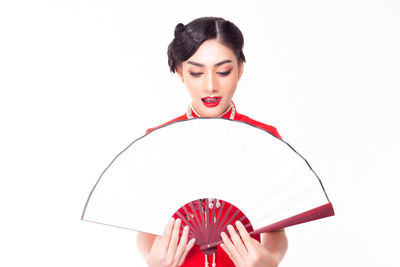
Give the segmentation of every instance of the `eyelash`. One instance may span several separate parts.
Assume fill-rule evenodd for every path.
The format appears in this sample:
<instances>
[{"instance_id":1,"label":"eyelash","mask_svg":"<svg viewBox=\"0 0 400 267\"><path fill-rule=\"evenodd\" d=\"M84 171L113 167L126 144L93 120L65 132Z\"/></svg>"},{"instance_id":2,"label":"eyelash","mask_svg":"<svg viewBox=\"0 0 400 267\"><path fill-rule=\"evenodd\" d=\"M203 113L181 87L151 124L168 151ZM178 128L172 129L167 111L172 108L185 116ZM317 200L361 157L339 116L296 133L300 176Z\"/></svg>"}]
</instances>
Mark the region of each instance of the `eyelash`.
<instances>
[{"instance_id":1,"label":"eyelash","mask_svg":"<svg viewBox=\"0 0 400 267\"><path fill-rule=\"evenodd\" d=\"M231 72L231 70L225 72L221 72L217 73L220 74L222 76L228 76ZM198 77L203 73L198 73L190 72L190 73L192 76L197 78Z\"/></svg>"}]
</instances>

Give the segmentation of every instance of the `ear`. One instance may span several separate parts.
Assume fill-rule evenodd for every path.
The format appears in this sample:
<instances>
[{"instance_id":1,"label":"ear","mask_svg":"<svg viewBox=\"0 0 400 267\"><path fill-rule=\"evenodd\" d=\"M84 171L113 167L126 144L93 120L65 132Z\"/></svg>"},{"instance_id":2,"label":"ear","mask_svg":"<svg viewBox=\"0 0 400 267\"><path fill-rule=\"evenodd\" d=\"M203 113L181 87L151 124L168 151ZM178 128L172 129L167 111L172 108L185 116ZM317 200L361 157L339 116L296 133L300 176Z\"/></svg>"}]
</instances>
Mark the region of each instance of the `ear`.
<instances>
[{"instance_id":1,"label":"ear","mask_svg":"<svg viewBox=\"0 0 400 267\"><path fill-rule=\"evenodd\" d=\"M241 77L244 69L244 62L242 61L240 61L239 68L239 72L238 79L239 81Z\"/></svg>"},{"instance_id":2,"label":"ear","mask_svg":"<svg viewBox=\"0 0 400 267\"><path fill-rule=\"evenodd\" d=\"M178 64L177 63L176 68L175 70L179 77L182 81L182 83L184 79L183 79L182 64Z\"/></svg>"}]
</instances>

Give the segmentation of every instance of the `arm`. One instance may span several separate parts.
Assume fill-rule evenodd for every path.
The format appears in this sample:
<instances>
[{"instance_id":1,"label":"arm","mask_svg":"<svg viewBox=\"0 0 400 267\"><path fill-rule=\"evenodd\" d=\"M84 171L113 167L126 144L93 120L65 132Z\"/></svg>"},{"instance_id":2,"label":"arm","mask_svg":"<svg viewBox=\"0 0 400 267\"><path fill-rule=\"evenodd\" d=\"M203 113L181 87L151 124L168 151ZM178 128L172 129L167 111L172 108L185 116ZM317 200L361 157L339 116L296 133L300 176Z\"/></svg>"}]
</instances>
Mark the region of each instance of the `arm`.
<instances>
[{"instance_id":1,"label":"arm","mask_svg":"<svg viewBox=\"0 0 400 267\"><path fill-rule=\"evenodd\" d=\"M150 252L154 242L156 235L148 234L149 233L138 232L136 242L137 240L137 245L138 249L144 258L146 259L147 256Z\"/></svg>"},{"instance_id":2,"label":"arm","mask_svg":"<svg viewBox=\"0 0 400 267\"><path fill-rule=\"evenodd\" d=\"M284 229L268 233L265 233L261 234L261 243L264 248L272 255L277 259L278 264L281 262L285 255L287 251L288 247L288 240Z\"/></svg>"}]
</instances>

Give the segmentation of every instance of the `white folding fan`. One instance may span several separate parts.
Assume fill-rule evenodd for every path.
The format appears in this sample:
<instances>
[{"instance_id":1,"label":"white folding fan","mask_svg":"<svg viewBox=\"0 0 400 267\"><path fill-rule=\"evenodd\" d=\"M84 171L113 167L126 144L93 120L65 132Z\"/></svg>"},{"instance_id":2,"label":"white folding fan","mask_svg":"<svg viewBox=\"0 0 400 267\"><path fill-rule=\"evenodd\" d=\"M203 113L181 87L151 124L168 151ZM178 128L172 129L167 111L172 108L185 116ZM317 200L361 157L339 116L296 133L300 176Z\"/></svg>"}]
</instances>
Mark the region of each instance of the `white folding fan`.
<instances>
[{"instance_id":1,"label":"white folding fan","mask_svg":"<svg viewBox=\"0 0 400 267\"><path fill-rule=\"evenodd\" d=\"M163 230L170 217L182 218L181 231L186 224L190 227L190 237L194 237L204 253L209 254L214 252L217 245L221 243L220 232L225 231L228 224L232 224L237 220L241 220L250 234L256 234L276 230L293 225L334 215L333 208L318 177L304 158L293 149L289 144L274 136L267 131L244 122L218 118L197 118L175 122L159 128L139 138L118 154L101 175L89 196L82 215L83 220L159 235L163 235Z\"/></svg>"}]
</instances>

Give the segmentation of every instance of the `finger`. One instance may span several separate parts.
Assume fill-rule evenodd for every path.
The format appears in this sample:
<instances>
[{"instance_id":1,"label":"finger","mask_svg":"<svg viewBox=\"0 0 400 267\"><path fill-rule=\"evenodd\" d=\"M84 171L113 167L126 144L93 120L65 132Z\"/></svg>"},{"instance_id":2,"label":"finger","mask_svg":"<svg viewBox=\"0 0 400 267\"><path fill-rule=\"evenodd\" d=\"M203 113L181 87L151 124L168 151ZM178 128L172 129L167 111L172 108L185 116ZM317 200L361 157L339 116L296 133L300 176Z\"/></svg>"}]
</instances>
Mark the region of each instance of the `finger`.
<instances>
[{"instance_id":1,"label":"finger","mask_svg":"<svg viewBox=\"0 0 400 267\"><path fill-rule=\"evenodd\" d=\"M164 230L164 231L161 242L162 247L166 250L167 250L169 245L170 239L170 238L172 231L174 225L175 219L172 217L169 221Z\"/></svg>"},{"instance_id":2,"label":"finger","mask_svg":"<svg viewBox=\"0 0 400 267\"><path fill-rule=\"evenodd\" d=\"M189 230L189 226L187 225L186 225L183 230L181 238L175 254L175 264L178 264L182 256L185 251L187 243Z\"/></svg>"},{"instance_id":3,"label":"finger","mask_svg":"<svg viewBox=\"0 0 400 267\"><path fill-rule=\"evenodd\" d=\"M221 236L223 243L228 255L230 255L231 259L236 263L235 265L237 266L237 264L241 259L241 257L236 248L229 238L225 232L221 232L220 236Z\"/></svg>"},{"instance_id":4,"label":"finger","mask_svg":"<svg viewBox=\"0 0 400 267\"><path fill-rule=\"evenodd\" d=\"M243 243L241 238L240 237L236 232L232 225L228 225L228 230L234 245L242 258L244 259L248 253L247 249Z\"/></svg>"},{"instance_id":5,"label":"finger","mask_svg":"<svg viewBox=\"0 0 400 267\"><path fill-rule=\"evenodd\" d=\"M241 238L245 244L246 247L248 251L253 250L254 248L253 243L253 239L249 234L243 224L238 220L237 222L236 220L236 225L239 232Z\"/></svg>"},{"instance_id":6,"label":"finger","mask_svg":"<svg viewBox=\"0 0 400 267\"><path fill-rule=\"evenodd\" d=\"M188 253L193 246L194 246L196 239L194 238L192 238L186 246L186 247L185 251L180 260L178 266L181 266L184 262Z\"/></svg>"},{"instance_id":7,"label":"finger","mask_svg":"<svg viewBox=\"0 0 400 267\"><path fill-rule=\"evenodd\" d=\"M179 219L176 219L174 225L168 248L167 257L167 258L172 259L175 257L176 249L177 249L177 245L179 238L179 234L181 222L181 219L177 218Z\"/></svg>"},{"instance_id":8,"label":"finger","mask_svg":"<svg viewBox=\"0 0 400 267\"><path fill-rule=\"evenodd\" d=\"M241 266L233 256L231 253L223 243L220 244L221 247L229 257L236 267L237 266Z\"/></svg>"},{"instance_id":9,"label":"finger","mask_svg":"<svg viewBox=\"0 0 400 267\"><path fill-rule=\"evenodd\" d=\"M232 261L234 261L233 257L231 253L226 247L224 244L225 243L221 243L220 245L221 247L224 251L229 257ZM234 262L235 264L236 266L236 262Z\"/></svg>"}]
</instances>

